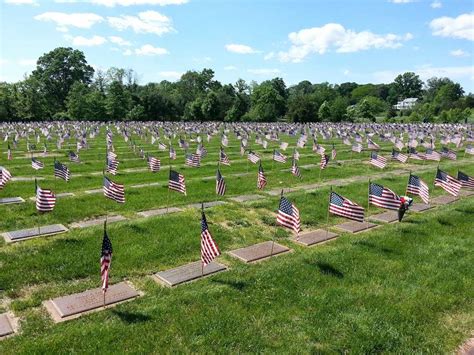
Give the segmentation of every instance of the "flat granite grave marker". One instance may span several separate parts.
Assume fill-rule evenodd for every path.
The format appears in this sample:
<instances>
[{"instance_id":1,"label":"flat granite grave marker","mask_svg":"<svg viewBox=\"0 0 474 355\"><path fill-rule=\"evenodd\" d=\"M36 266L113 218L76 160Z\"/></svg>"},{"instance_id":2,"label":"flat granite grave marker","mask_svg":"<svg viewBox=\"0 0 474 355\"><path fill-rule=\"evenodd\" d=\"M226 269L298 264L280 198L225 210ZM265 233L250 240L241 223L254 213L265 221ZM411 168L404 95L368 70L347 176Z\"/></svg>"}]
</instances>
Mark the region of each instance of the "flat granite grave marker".
<instances>
[{"instance_id":1,"label":"flat granite grave marker","mask_svg":"<svg viewBox=\"0 0 474 355\"><path fill-rule=\"evenodd\" d=\"M451 203L459 199L457 197L450 195L443 195L432 199L431 202L435 204L442 205Z\"/></svg>"},{"instance_id":2,"label":"flat granite grave marker","mask_svg":"<svg viewBox=\"0 0 474 355\"><path fill-rule=\"evenodd\" d=\"M24 203L25 201L23 198L19 197L7 197L5 198L0 198L0 205L16 204L20 203Z\"/></svg>"},{"instance_id":3,"label":"flat granite grave marker","mask_svg":"<svg viewBox=\"0 0 474 355\"><path fill-rule=\"evenodd\" d=\"M316 230L303 233L299 235L298 239L293 239L293 241L301 244L307 246L311 246L317 244L336 238L338 234L328 231L320 229Z\"/></svg>"},{"instance_id":4,"label":"flat granite grave marker","mask_svg":"<svg viewBox=\"0 0 474 355\"><path fill-rule=\"evenodd\" d=\"M253 194L255 195L243 195L230 198L230 200L237 202L243 203L244 202L259 200L264 198L264 196Z\"/></svg>"},{"instance_id":5,"label":"flat granite grave marker","mask_svg":"<svg viewBox=\"0 0 474 355\"><path fill-rule=\"evenodd\" d=\"M75 194L73 193L58 193L60 194L56 194L57 199L58 198L62 198L75 196ZM31 199L30 200L35 202L36 201L36 197L34 196L29 198Z\"/></svg>"},{"instance_id":6,"label":"flat granite grave marker","mask_svg":"<svg viewBox=\"0 0 474 355\"><path fill-rule=\"evenodd\" d=\"M17 242L25 240L44 236L48 236L57 234L67 232L68 230L64 225L60 224L51 225L43 226L21 230L13 231L2 233L2 235L7 243Z\"/></svg>"},{"instance_id":7,"label":"flat granite grave marker","mask_svg":"<svg viewBox=\"0 0 474 355\"><path fill-rule=\"evenodd\" d=\"M162 215L174 213L183 211L182 210L182 209L174 207L168 207L170 208L165 208L150 210L143 211L136 213L139 215L143 217L149 217Z\"/></svg>"},{"instance_id":8,"label":"flat granite grave marker","mask_svg":"<svg viewBox=\"0 0 474 355\"><path fill-rule=\"evenodd\" d=\"M198 279L199 278L204 277L220 272L227 270L227 267L214 261L207 265L201 271L201 261L197 261L172 269L159 272L153 275L153 278L160 283L170 287L173 287L183 283Z\"/></svg>"},{"instance_id":9,"label":"flat granite grave marker","mask_svg":"<svg viewBox=\"0 0 474 355\"><path fill-rule=\"evenodd\" d=\"M33 181L38 180L36 181L44 180L44 177L24 177L20 176L18 177L12 177L11 179L12 183L14 181Z\"/></svg>"},{"instance_id":10,"label":"flat granite grave marker","mask_svg":"<svg viewBox=\"0 0 474 355\"><path fill-rule=\"evenodd\" d=\"M224 201L213 201L211 202L207 202L203 203L203 207L205 208L209 208L225 204L227 203ZM201 203L197 203L195 204L191 204L186 207L190 208L201 208Z\"/></svg>"},{"instance_id":11,"label":"flat granite grave marker","mask_svg":"<svg viewBox=\"0 0 474 355\"><path fill-rule=\"evenodd\" d=\"M141 188L154 186L158 186L161 184L157 182L151 182L153 183L148 183L133 185L129 186L132 188Z\"/></svg>"},{"instance_id":12,"label":"flat granite grave marker","mask_svg":"<svg viewBox=\"0 0 474 355\"><path fill-rule=\"evenodd\" d=\"M71 223L70 226L72 228L84 228L92 226L99 225L103 224L106 219L108 223L112 223L127 220L127 218L123 216L119 215L114 215L116 216L101 217L94 219Z\"/></svg>"},{"instance_id":13,"label":"flat granite grave marker","mask_svg":"<svg viewBox=\"0 0 474 355\"><path fill-rule=\"evenodd\" d=\"M396 211L387 211L382 213L370 216L369 218L378 222L392 223L398 221L398 212Z\"/></svg>"},{"instance_id":14,"label":"flat granite grave marker","mask_svg":"<svg viewBox=\"0 0 474 355\"><path fill-rule=\"evenodd\" d=\"M250 246L230 251L229 254L247 263L253 262L261 260L280 254L285 253L291 250L285 246L276 243L275 242L272 249L272 241L268 241L260 243Z\"/></svg>"},{"instance_id":15,"label":"flat granite grave marker","mask_svg":"<svg viewBox=\"0 0 474 355\"><path fill-rule=\"evenodd\" d=\"M337 228L344 231L352 233L358 233L375 227L378 225L368 222L349 221L335 226Z\"/></svg>"},{"instance_id":16,"label":"flat granite grave marker","mask_svg":"<svg viewBox=\"0 0 474 355\"><path fill-rule=\"evenodd\" d=\"M2 313L4 314L0 314L0 339L14 333L14 330L11 322L7 313Z\"/></svg>"},{"instance_id":17,"label":"flat granite grave marker","mask_svg":"<svg viewBox=\"0 0 474 355\"><path fill-rule=\"evenodd\" d=\"M410 208L409 210L416 212L422 212L430 209L434 207L428 204L422 203L414 203Z\"/></svg>"},{"instance_id":18,"label":"flat granite grave marker","mask_svg":"<svg viewBox=\"0 0 474 355\"><path fill-rule=\"evenodd\" d=\"M90 312L99 309L104 308L104 300L103 293L101 288L96 288L79 293L56 298L43 302L43 303L55 322L59 322L79 317L82 314ZM105 308L110 307L117 304L137 297L140 295L132 286L125 282L120 283L109 286L105 296Z\"/></svg>"},{"instance_id":19,"label":"flat granite grave marker","mask_svg":"<svg viewBox=\"0 0 474 355\"><path fill-rule=\"evenodd\" d=\"M474 195L474 190L471 190L461 189L459 193L460 196L464 197L468 197Z\"/></svg>"},{"instance_id":20,"label":"flat granite grave marker","mask_svg":"<svg viewBox=\"0 0 474 355\"><path fill-rule=\"evenodd\" d=\"M101 189L96 189L83 191L86 193L89 194L94 194L103 192L103 191L102 187Z\"/></svg>"}]
</instances>

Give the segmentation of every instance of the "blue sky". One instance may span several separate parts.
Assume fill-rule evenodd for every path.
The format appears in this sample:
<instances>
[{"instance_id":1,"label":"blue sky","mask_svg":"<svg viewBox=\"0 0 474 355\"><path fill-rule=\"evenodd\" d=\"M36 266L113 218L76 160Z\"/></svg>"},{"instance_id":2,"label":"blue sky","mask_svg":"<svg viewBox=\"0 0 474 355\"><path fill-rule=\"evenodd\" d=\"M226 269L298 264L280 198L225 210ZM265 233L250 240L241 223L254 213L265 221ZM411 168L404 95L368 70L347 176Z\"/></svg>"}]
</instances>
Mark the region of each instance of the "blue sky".
<instances>
[{"instance_id":1,"label":"blue sky","mask_svg":"<svg viewBox=\"0 0 474 355\"><path fill-rule=\"evenodd\" d=\"M447 76L462 84L466 91L474 92L474 2L470 0L298 0L291 1L273 0L50 0L0 0L1 25L0 62L0 80L16 81L32 70L36 59L42 54L59 46L69 46L82 50L90 64L97 68L119 67L132 68L138 73L140 83L174 80L187 70L208 67L215 71L217 79L223 82L235 82L238 78L260 81L277 76L283 77L289 86L302 81L339 83L348 81L363 82L391 82L397 74L406 71L415 71L424 79L434 76Z\"/></svg>"}]
</instances>

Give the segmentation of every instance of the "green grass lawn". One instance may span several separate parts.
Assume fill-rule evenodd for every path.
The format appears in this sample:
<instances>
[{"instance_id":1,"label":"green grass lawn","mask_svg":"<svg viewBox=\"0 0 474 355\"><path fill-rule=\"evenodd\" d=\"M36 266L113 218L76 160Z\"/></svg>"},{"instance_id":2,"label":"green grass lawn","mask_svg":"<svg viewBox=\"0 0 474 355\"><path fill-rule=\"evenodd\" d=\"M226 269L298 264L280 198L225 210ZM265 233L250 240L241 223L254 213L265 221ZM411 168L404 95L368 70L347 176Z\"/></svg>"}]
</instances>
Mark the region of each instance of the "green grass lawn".
<instances>
[{"instance_id":1,"label":"green grass lawn","mask_svg":"<svg viewBox=\"0 0 474 355\"><path fill-rule=\"evenodd\" d=\"M150 274L198 260L200 253L200 217L198 209L187 209L181 213L145 219L139 219L135 212L167 206L167 167L155 175L147 171L124 171L125 169L146 168L146 162L138 158L118 135L114 140L120 162L118 175L113 180L125 184L127 202L123 206L105 199L102 194L86 195L84 190L102 188L102 176L89 174L102 171L105 151L103 131L101 136L91 142L91 148L80 152L81 164L68 163L73 175L69 184L52 178L52 157L40 158L48 166L37 175L45 178L39 185L57 192L76 192L76 197L59 199L54 212L38 216L32 200L20 205L0 206L0 231L57 223L68 223L116 212L129 217L129 221L109 225L108 231L114 247L111 283L129 280L144 296L113 308L55 325L41 304L43 300L95 288L100 285L99 264L102 226L71 230L66 234L11 244L0 243L0 311L12 310L21 320L21 334L0 342L0 353L121 352L345 352L444 353L452 351L468 337L474 328L474 238L474 198L468 198L419 214L410 211L404 223L387 225L359 235L344 234L336 240L309 249L293 243L289 232L275 226L274 214L279 200L256 189L256 167L240 157L237 139L232 139L226 151L232 162L232 167L220 167L229 187L225 197L215 196L215 180L202 180L215 174L219 143L217 137L205 145L210 154L200 169L185 168L183 154L174 142L178 155L175 168L186 175L188 196L170 193L169 205L180 206L203 201L224 200L229 203L206 211L210 229L223 254L218 260L230 267L229 271L172 289L164 288L153 281ZM333 163L319 175L319 158L307 147L299 150L302 155L299 165L316 164L312 168L302 169L303 179L294 178L287 170L291 165L270 162L275 142L265 150L251 147L264 155L263 162L269 183L266 190L318 183L318 188L286 194L300 208L303 230L325 227L329 187L367 208L367 180L371 178L399 193L404 193L410 169L429 184L431 196L446 194L432 185L437 162L411 162L407 165L392 162L382 171L367 164L369 153L351 154L348 147L337 142L339 164ZM230 250L274 238L291 248L292 252L257 264L245 265L225 253ZM0 197L15 196L30 197L34 195L34 182L16 181L8 184L0 193ZM440 167L454 175L458 168L474 176L473 158L461 154L456 162L443 160ZM2 153L0 162L16 176L34 176L28 159L6 160ZM231 203L228 197L252 193L262 194L265 199L249 204ZM142 141L140 145L168 166L167 152L158 152L156 147ZM130 185L157 181L161 186L134 188ZM382 154L388 157L391 151L391 143L383 143ZM332 227L343 220L332 216L328 222ZM383 211L370 206L369 214ZM248 170L250 175L236 176ZM324 144L329 153L332 145ZM15 150L14 156L25 155Z\"/></svg>"}]
</instances>

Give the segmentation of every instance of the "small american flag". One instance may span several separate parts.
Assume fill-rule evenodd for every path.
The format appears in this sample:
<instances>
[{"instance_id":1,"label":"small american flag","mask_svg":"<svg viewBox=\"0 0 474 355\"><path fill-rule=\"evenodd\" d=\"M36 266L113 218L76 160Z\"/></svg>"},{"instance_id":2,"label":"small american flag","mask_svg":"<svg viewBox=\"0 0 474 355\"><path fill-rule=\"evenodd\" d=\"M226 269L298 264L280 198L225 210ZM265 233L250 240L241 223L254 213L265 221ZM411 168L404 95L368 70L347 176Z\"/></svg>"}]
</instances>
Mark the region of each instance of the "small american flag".
<instances>
[{"instance_id":1,"label":"small american flag","mask_svg":"<svg viewBox=\"0 0 474 355\"><path fill-rule=\"evenodd\" d=\"M201 227L201 259L203 266L210 264L216 257L220 255L219 249L217 245L210 234L207 222L204 212L202 210Z\"/></svg>"},{"instance_id":2,"label":"small american flag","mask_svg":"<svg viewBox=\"0 0 474 355\"><path fill-rule=\"evenodd\" d=\"M351 150L354 152L360 153L362 150L362 145L360 143L356 143L352 145Z\"/></svg>"},{"instance_id":3,"label":"small american flag","mask_svg":"<svg viewBox=\"0 0 474 355\"><path fill-rule=\"evenodd\" d=\"M285 156L277 150L274 150L273 156L273 160L277 162L284 163L286 163L286 156Z\"/></svg>"},{"instance_id":4,"label":"small american flag","mask_svg":"<svg viewBox=\"0 0 474 355\"><path fill-rule=\"evenodd\" d=\"M471 177L464 173L460 171L458 171L458 179L461 183L463 188L464 187L469 188L474 188L474 178Z\"/></svg>"},{"instance_id":5,"label":"small american flag","mask_svg":"<svg viewBox=\"0 0 474 355\"><path fill-rule=\"evenodd\" d=\"M266 186L267 182L262 165L260 162L257 178L257 188L261 190Z\"/></svg>"},{"instance_id":6,"label":"small american flag","mask_svg":"<svg viewBox=\"0 0 474 355\"><path fill-rule=\"evenodd\" d=\"M368 137L367 143L368 149L379 150L380 148L380 146L376 143L370 139Z\"/></svg>"},{"instance_id":7,"label":"small american flag","mask_svg":"<svg viewBox=\"0 0 474 355\"><path fill-rule=\"evenodd\" d=\"M298 235L301 225L299 211L294 204L293 204L287 199L283 196L281 196L277 217L277 224L291 229Z\"/></svg>"},{"instance_id":8,"label":"small american flag","mask_svg":"<svg viewBox=\"0 0 474 355\"><path fill-rule=\"evenodd\" d=\"M450 176L446 172L442 171L441 171L438 167L436 176L434 181L434 185L443 188L445 191L454 196L458 196L460 190L462 186L461 182L455 178Z\"/></svg>"},{"instance_id":9,"label":"small american flag","mask_svg":"<svg viewBox=\"0 0 474 355\"><path fill-rule=\"evenodd\" d=\"M392 152L392 159L397 160L403 163L406 163L408 159L408 156L399 152L398 152L393 149Z\"/></svg>"},{"instance_id":10,"label":"small american flag","mask_svg":"<svg viewBox=\"0 0 474 355\"><path fill-rule=\"evenodd\" d=\"M219 195L223 196L225 194L226 190L226 186L225 181L219 169L217 169L216 178L216 194Z\"/></svg>"},{"instance_id":11,"label":"small american flag","mask_svg":"<svg viewBox=\"0 0 474 355\"><path fill-rule=\"evenodd\" d=\"M39 170L44 168L44 164L38 160L34 158L32 158L31 161L31 165L34 170Z\"/></svg>"},{"instance_id":12,"label":"small american flag","mask_svg":"<svg viewBox=\"0 0 474 355\"><path fill-rule=\"evenodd\" d=\"M219 162L224 165L230 166L230 161L229 159L222 148L221 147L219 158Z\"/></svg>"},{"instance_id":13,"label":"small american flag","mask_svg":"<svg viewBox=\"0 0 474 355\"><path fill-rule=\"evenodd\" d=\"M401 151L404 147L404 143L400 140L397 140L395 144L395 147Z\"/></svg>"},{"instance_id":14,"label":"small american flag","mask_svg":"<svg viewBox=\"0 0 474 355\"><path fill-rule=\"evenodd\" d=\"M337 152L335 148L335 147L334 143L332 146L331 157L332 160L336 160L335 159L337 155Z\"/></svg>"},{"instance_id":15,"label":"small american flag","mask_svg":"<svg viewBox=\"0 0 474 355\"><path fill-rule=\"evenodd\" d=\"M158 149L162 151L166 151L167 147L164 143L160 142L159 141L158 148Z\"/></svg>"},{"instance_id":16,"label":"small american flag","mask_svg":"<svg viewBox=\"0 0 474 355\"><path fill-rule=\"evenodd\" d=\"M176 152L172 147L170 144L169 151L169 158L172 160L176 160Z\"/></svg>"},{"instance_id":17,"label":"small american flag","mask_svg":"<svg viewBox=\"0 0 474 355\"><path fill-rule=\"evenodd\" d=\"M300 155L300 154L295 147L293 154L293 160L299 161Z\"/></svg>"},{"instance_id":18,"label":"small american flag","mask_svg":"<svg viewBox=\"0 0 474 355\"><path fill-rule=\"evenodd\" d=\"M102 243L100 264L101 270L102 291L105 293L108 289L109 275L113 251L111 242L108 236L106 229L106 222L104 222L104 234Z\"/></svg>"},{"instance_id":19,"label":"small american flag","mask_svg":"<svg viewBox=\"0 0 474 355\"><path fill-rule=\"evenodd\" d=\"M255 164L260 161L260 158L257 153L252 152L254 151L249 151L248 156L248 160L254 164Z\"/></svg>"},{"instance_id":20,"label":"small american flag","mask_svg":"<svg viewBox=\"0 0 474 355\"><path fill-rule=\"evenodd\" d=\"M425 153L425 157L427 160L440 161L441 157L441 155L439 153L432 149L427 149Z\"/></svg>"},{"instance_id":21,"label":"small american flag","mask_svg":"<svg viewBox=\"0 0 474 355\"><path fill-rule=\"evenodd\" d=\"M7 158L8 160L12 160L13 156L12 158L12 153L11 149L10 144L8 144L7 151Z\"/></svg>"},{"instance_id":22,"label":"small american flag","mask_svg":"<svg viewBox=\"0 0 474 355\"><path fill-rule=\"evenodd\" d=\"M409 155L409 158L415 160L421 160L426 159L426 154L424 155L421 154L416 151L416 148L412 147L410 147L408 151Z\"/></svg>"},{"instance_id":23,"label":"small american flag","mask_svg":"<svg viewBox=\"0 0 474 355\"><path fill-rule=\"evenodd\" d=\"M280 149L284 150L285 151L287 149L288 145L288 143L286 142L282 142L280 145Z\"/></svg>"},{"instance_id":24,"label":"small american flag","mask_svg":"<svg viewBox=\"0 0 474 355\"><path fill-rule=\"evenodd\" d=\"M124 185L122 184L118 184L114 182L105 176L103 178L103 188L104 196L115 201L119 203L125 203L125 196Z\"/></svg>"},{"instance_id":25,"label":"small american flag","mask_svg":"<svg viewBox=\"0 0 474 355\"><path fill-rule=\"evenodd\" d=\"M2 189L11 178L12 176L9 171L5 168L0 166L0 190Z\"/></svg>"},{"instance_id":26,"label":"small american flag","mask_svg":"<svg viewBox=\"0 0 474 355\"><path fill-rule=\"evenodd\" d=\"M148 156L148 164L150 171L154 173L154 172L158 172L160 169L160 159L156 158L152 156Z\"/></svg>"},{"instance_id":27,"label":"small american flag","mask_svg":"<svg viewBox=\"0 0 474 355\"><path fill-rule=\"evenodd\" d=\"M58 161L55 161L54 164L54 176L62 179L66 181L69 181L70 177L70 172L67 166L63 164Z\"/></svg>"},{"instance_id":28,"label":"small american flag","mask_svg":"<svg viewBox=\"0 0 474 355\"><path fill-rule=\"evenodd\" d=\"M353 220L361 222L365 221L364 220L364 208L334 192L331 191L329 208L329 212L333 214Z\"/></svg>"},{"instance_id":29,"label":"small american flag","mask_svg":"<svg viewBox=\"0 0 474 355\"><path fill-rule=\"evenodd\" d=\"M78 163L80 162L79 156L75 153L72 151L70 151L69 154L69 160L73 162Z\"/></svg>"},{"instance_id":30,"label":"small american flag","mask_svg":"<svg viewBox=\"0 0 474 355\"><path fill-rule=\"evenodd\" d=\"M406 192L415 195L420 196L420 197L426 205L427 204L429 203L429 188L427 184L425 183L417 176L410 174L407 186Z\"/></svg>"},{"instance_id":31,"label":"small american flag","mask_svg":"<svg viewBox=\"0 0 474 355\"><path fill-rule=\"evenodd\" d=\"M293 165L292 163L291 171L292 175L293 175L299 178L302 178L302 176L299 168L296 162L296 160L293 160Z\"/></svg>"},{"instance_id":32,"label":"small american flag","mask_svg":"<svg viewBox=\"0 0 474 355\"><path fill-rule=\"evenodd\" d=\"M55 206L56 201L56 197L54 193L50 190L42 189L38 186L36 181L35 179L36 201L36 209L40 212L49 212L53 210Z\"/></svg>"},{"instance_id":33,"label":"small american flag","mask_svg":"<svg viewBox=\"0 0 474 355\"><path fill-rule=\"evenodd\" d=\"M386 158L379 155L375 152L371 152L371 156L370 163L375 166L379 168L385 168L387 161L387 159Z\"/></svg>"},{"instance_id":34,"label":"small american flag","mask_svg":"<svg viewBox=\"0 0 474 355\"><path fill-rule=\"evenodd\" d=\"M398 210L400 206L400 197L391 190L380 185L374 183L370 183L369 190L369 202L374 205L378 207L389 209Z\"/></svg>"},{"instance_id":35,"label":"small american flag","mask_svg":"<svg viewBox=\"0 0 474 355\"><path fill-rule=\"evenodd\" d=\"M112 174L112 175L116 175L117 173L119 162L118 160L112 159L108 157L107 156L106 163L106 172ZM110 151L109 153L111 153Z\"/></svg>"},{"instance_id":36,"label":"small american flag","mask_svg":"<svg viewBox=\"0 0 474 355\"><path fill-rule=\"evenodd\" d=\"M329 162L329 155L325 154L322 154L321 157L320 164L320 168L321 170L326 168Z\"/></svg>"},{"instance_id":37,"label":"small american flag","mask_svg":"<svg viewBox=\"0 0 474 355\"><path fill-rule=\"evenodd\" d=\"M186 189L185 180L184 176L175 171L171 170L170 169L169 180L169 184L168 186L170 190L172 190L180 192L186 195Z\"/></svg>"},{"instance_id":38,"label":"small american flag","mask_svg":"<svg viewBox=\"0 0 474 355\"><path fill-rule=\"evenodd\" d=\"M447 158L451 160L455 160L457 159L457 155L455 151L452 150L447 148L448 147L443 147L441 151L441 156Z\"/></svg>"},{"instance_id":39,"label":"small american flag","mask_svg":"<svg viewBox=\"0 0 474 355\"><path fill-rule=\"evenodd\" d=\"M196 167L200 167L200 155L198 154L194 154L186 153L185 159L185 163L187 166Z\"/></svg>"}]
</instances>

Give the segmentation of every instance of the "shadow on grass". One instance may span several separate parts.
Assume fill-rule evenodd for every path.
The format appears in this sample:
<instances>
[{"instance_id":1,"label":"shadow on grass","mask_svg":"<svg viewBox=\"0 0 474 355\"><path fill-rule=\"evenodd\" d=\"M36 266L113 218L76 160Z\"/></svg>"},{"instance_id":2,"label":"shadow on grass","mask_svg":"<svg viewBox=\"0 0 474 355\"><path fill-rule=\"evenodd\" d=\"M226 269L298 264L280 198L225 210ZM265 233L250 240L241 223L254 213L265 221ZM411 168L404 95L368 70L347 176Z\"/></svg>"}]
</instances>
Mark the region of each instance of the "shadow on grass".
<instances>
[{"instance_id":1,"label":"shadow on grass","mask_svg":"<svg viewBox=\"0 0 474 355\"><path fill-rule=\"evenodd\" d=\"M344 274L339 270L335 268L331 265L327 263L319 261L316 262L308 261L307 260L308 264L318 267L321 274L332 276L341 279L344 277Z\"/></svg>"},{"instance_id":2,"label":"shadow on grass","mask_svg":"<svg viewBox=\"0 0 474 355\"><path fill-rule=\"evenodd\" d=\"M362 240L351 243L355 246L362 246L367 248L376 252L381 252L388 255L394 255L399 254L399 252L395 250L388 248L379 246L371 242L365 240Z\"/></svg>"},{"instance_id":3,"label":"shadow on grass","mask_svg":"<svg viewBox=\"0 0 474 355\"><path fill-rule=\"evenodd\" d=\"M218 279L212 279L211 282L223 285L228 286L238 291L242 291L247 287L250 285L247 282L239 281L222 280Z\"/></svg>"},{"instance_id":4,"label":"shadow on grass","mask_svg":"<svg viewBox=\"0 0 474 355\"><path fill-rule=\"evenodd\" d=\"M125 312L127 311L112 310L112 313L117 316L124 322L128 323L129 324L146 322L152 319L149 315L147 315L139 313Z\"/></svg>"}]
</instances>

